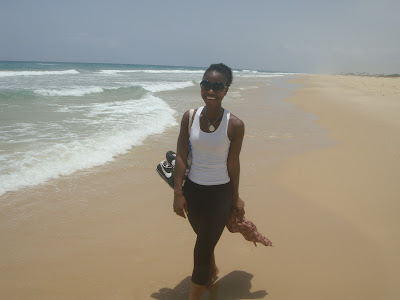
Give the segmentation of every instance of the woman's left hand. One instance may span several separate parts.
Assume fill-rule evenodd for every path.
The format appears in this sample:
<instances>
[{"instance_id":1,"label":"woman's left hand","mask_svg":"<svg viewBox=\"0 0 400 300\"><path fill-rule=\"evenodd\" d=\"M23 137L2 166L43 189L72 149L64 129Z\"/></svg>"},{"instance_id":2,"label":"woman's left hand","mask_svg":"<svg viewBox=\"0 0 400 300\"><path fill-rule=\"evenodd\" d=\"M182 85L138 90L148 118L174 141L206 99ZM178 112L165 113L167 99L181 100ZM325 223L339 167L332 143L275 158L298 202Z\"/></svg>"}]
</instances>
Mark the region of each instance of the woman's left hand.
<instances>
[{"instance_id":1,"label":"woman's left hand","mask_svg":"<svg viewBox=\"0 0 400 300\"><path fill-rule=\"evenodd\" d=\"M243 217L245 213L244 206L245 206L245 202L239 197L238 196L237 200L234 200L234 204L233 207L237 212L239 220L242 221Z\"/></svg>"},{"instance_id":2,"label":"woman's left hand","mask_svg":"<svg viewBox=\"0 0 400 300\"><path fill-rule=\"evenodd\" d=\"M236 203L236 208L240 210L244 210L245 203L239 196Z\"/></svg>"}]
</instances>

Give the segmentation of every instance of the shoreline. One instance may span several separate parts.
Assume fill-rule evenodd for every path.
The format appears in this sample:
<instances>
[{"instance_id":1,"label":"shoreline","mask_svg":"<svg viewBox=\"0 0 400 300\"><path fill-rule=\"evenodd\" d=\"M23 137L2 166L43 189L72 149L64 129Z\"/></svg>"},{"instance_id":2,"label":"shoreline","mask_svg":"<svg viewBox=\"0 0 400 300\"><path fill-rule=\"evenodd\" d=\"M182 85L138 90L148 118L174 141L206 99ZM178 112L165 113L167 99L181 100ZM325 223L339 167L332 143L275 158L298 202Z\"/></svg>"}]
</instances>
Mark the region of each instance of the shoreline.
<instances>
[{"instance_id":1,"label":"shoreline","mask_svg":"<svg viewBox=\"0 0 400 300\"><path fill-rule=\"evenodd\" d=\"M143 145L118 158L112 163L115 167L103 166L54 180L46 184L3 195L1 199L7 201L1 212L1 243L4 249L0 264L4 270L0 286L2 296L6 298L15 297L22 299L36 298L49 299L87 298L108 299L116 292L123 297L131 296L140 299L146 299L163 287L172 288L191 274L192 262L192 253L195 237L187 221L176 216L172 210L172 191L158 175L155 170L156 164L163 159L166 151L175 148L178 127L173 127L161 135L149 137ZM257 149L257 139L268 142L268 134L260 124L250 124L258 105L268 105L259 97L275 87L269 87L269 79L252 80L244 78L242 86L238 78L236 88L231 90L231 95L227 100L226 107L246 119L249 130L248 145L244 146L242 190L245 196L254 186L251 182L255 175L251 149ZM202 104L197 89L186 88L179 97L198 99L197 105ZM274 153L280 154L278 136L274 141L275 148L262 163L275 163ZM232 235L233 243L239 243L244 247L255 247L237 235ZM227 273L237 270L224 266L221 255L216 254L221 260L221 279ZM245 278L249 281L248 273L239 273L239 279L233 279L234 284ZM285 87L277 88L273 97L287 92ZM296 139L280 137L287 147ZM241 90L249 85L261 87ZM262 229L260 221L253 220Z\"/></svg>"}]
</instances>

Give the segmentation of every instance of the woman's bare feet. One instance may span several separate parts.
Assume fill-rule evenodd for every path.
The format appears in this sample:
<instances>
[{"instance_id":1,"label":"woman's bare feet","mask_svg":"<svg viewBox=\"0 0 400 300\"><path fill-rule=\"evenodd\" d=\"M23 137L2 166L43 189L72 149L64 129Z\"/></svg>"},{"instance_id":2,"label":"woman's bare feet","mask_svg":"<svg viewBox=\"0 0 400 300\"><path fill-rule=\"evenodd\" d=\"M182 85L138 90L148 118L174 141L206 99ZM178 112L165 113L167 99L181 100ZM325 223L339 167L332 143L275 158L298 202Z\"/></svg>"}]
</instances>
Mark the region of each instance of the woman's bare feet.
<instances>
[{"instance_id":1,"label":"woman's bare feet","mask_svg":"<svg viewBox=\"0 0 400 300\"><path fill-rule=\"evenodd\" d=\"M206 288L211 288L217 279L218 277L219 269L215 266L217 265L214 265L211 272L210 271L210 275L206 285Z\"/></svg>"},{"instance_id":2,"label":"woman's bare feet","mask_svg":"<svg viewBox=\"0 0 400 300\"><path fill-rule=\"evenodd\" d=\"M201 296L206 288L206 286L202 285L198 285L196 284L191 281L190 283L189 296L189 300L199 300Z\"/></svg>"}]
</instances>

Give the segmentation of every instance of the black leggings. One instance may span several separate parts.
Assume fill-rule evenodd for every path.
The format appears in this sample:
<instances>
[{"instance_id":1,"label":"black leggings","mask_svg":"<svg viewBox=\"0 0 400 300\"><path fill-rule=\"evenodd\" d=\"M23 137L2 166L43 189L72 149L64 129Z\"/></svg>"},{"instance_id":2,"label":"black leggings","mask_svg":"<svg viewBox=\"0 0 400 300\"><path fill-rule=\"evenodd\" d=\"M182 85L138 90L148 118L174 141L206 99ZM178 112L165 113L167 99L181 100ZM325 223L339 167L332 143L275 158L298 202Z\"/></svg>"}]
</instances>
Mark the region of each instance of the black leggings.
<instances>
[{"instance_id":1,"label":"black leggings","mask_svg":"<svg viewBox=\"0 0 400 300\"><path fill-rule=\"evenodd\" d=\"M188 218L191 225L197 236L194 252L194 267L192 275L192 282L199 285L205 285L209 277L211 270L211 258L215 247L223 231L229 217L232 201L232 186L231 182L222 185L206 186L197 184L187 179L184 185L183 190L184 195L187 202L188 214Z\"/></svg>"}]
</instances>

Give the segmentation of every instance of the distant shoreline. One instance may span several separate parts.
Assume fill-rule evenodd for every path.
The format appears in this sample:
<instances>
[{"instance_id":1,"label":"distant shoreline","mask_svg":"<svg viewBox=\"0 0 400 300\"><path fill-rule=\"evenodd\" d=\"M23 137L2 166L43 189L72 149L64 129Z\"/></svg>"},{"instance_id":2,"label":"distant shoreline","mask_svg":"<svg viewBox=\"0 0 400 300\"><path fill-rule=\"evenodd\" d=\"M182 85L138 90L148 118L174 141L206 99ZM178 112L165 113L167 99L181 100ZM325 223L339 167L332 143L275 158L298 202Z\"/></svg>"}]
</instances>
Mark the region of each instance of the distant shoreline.
<instances>
[{"instance_id":1,"label":"distant shoreline","mask_svg":"<svg viewBox=\"0 0 400 300\"><path fill-rule=\"evenodd\" d=\"M363 72L361 73L340 73L339 75L349 76L353 76L370 77L386 77L391 78L396 77L400 77L400 73L390 74L371 74Z\"/></svg>"},{"instance_id":2,"label":"distant shoreline","mask_svg":"<svg viewBox=\"0 0 400 300\"><path fill-rule=\"evenodd\" d=\"M174 68L183 69L187 68L196 69L204 71L208 68L209 65L205 66L194 66L172 65L155 64L137 63L124 63L102 62L87 62L57 61L35 61L25 60L27 61L21 60L0 60L0 63L37 63L50 64L48 63L55 64L79 64L102 65L109 65L132 66L151 67ZM307 74L304 72L285 71L257 69L249 68L232 68L232 70L237 71L255 71L269 73L297 74ZM215 61L210 63L216 63Z\"/></svg>"}]
</instances>

